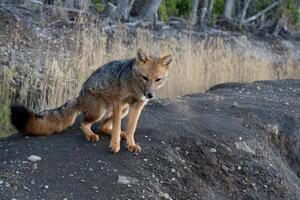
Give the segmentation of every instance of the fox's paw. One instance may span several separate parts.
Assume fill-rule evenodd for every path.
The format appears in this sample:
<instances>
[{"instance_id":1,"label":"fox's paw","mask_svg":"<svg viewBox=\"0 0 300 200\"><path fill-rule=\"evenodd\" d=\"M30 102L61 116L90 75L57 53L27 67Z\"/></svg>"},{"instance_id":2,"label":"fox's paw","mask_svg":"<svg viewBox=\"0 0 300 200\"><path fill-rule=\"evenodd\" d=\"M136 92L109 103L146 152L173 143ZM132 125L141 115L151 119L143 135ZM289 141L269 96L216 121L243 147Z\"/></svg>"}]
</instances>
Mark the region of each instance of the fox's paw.
<instances>
[{"instance_id":1,"label":"fox's paw","mask_svg":"<svg viewBox=\"0 0 300 200\"><path fill-rule=\"evenodd\" d=\"M119 142L111 141L109 146L111 150L113 153L117 153L120 149L120 143Z\"/></svg>"},{"instance_id":2,"label":"fox's paw","mask_svg":"<svg viewBox=\"0 0 300 200\"><path fill-rule=\"evenodd\" d=\"M131 146L130 147L127 143L127 150L134 153L138 153L141 152L141 148L138 144Z\"/></svg>"},{"instance_id":3,"label":"fox's paw","mask_svg":"<svg viewBox=\"0 0 300 200\"><path fill-rule=\"evenodd\" d=\"M86 138L88 141L95 142L99 141L99 136L95 134L91 134L91 135L86 136Z\"/></svg>"}]
</instances>

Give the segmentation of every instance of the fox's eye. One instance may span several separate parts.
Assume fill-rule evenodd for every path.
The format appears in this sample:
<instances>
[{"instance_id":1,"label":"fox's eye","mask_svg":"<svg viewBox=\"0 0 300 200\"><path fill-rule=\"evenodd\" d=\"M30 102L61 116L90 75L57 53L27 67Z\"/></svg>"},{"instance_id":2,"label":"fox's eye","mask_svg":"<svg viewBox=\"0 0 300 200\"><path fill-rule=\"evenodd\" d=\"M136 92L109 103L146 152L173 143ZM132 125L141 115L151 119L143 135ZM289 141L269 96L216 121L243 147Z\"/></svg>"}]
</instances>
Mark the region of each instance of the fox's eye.
<instances>
[{"instance_id":1,"label":"fox's eye","mask_svg":"<svg viewBox=\"0 0 300 200\"><path fill-rule=\"evenodd\" d=\"M156 79L155 82L157 82L161 81L160 77L159 79Z\"/></svg>"},{"instance_id":2,"label":"fox's eye","mask_svg":"<svg viewBox=\"0 0 300 200\"><path fill-rule=\"evenodd\" d=\"M140 76L146 81L148 81L148 78L142 75Z\"/></svg>"}]
</instances>

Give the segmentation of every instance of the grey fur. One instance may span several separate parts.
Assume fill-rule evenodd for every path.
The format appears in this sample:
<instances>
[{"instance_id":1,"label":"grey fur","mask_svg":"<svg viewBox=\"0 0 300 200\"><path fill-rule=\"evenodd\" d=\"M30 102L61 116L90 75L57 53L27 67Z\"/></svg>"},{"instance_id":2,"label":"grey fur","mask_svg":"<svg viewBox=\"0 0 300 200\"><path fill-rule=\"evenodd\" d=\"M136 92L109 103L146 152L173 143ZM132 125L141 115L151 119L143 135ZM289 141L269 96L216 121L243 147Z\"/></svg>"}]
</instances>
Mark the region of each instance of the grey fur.
<instances>
[{"instance_id":1,"label":"grey fur","mask_svg":"<svg viewBox=\"0 0 300 200\"><path fill-rule=\"evenodd\" d=\"M119 91L124 91L132 94L137 97L143 96L143 89L138 82L134 69L134 65L136 64L136 59L128 59L130 60L125 60L113 61L102 66L95 71L84 83L81 90L80 95L84 95L89 94L102 96L103 94L108 93L112 91L112 89L116 89Z\"/></svg>"}]
</instances>

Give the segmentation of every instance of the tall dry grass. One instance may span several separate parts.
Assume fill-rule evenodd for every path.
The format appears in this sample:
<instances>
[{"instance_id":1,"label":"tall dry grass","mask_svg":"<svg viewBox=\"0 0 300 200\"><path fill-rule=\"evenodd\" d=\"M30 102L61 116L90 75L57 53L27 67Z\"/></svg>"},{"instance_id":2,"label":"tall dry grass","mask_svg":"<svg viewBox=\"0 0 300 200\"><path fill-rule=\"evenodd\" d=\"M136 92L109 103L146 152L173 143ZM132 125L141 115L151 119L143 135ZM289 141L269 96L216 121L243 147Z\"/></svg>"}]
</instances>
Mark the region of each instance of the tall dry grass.
<instances>
[{"instance_id":1,"label":"tall dry grass","mask_svg":"<svg viewBox=\"0 0 300 200\"><path fill-rule=\"evenodd\" d=\"M11 99L12 99L14 95L13 96L14 91L12 89L11 91L10 85L9 85L12 80L12 76L13 74L10 70L6 70L1 74L0 87L0 138L10 135L12 133L13 129L10 123L10 107Z\"/></svg>"},{"instance_id":2,"label":"tall dry grass","mask_svg":"<svg viewBox=\"0 0 300 200\"><path fill-rule=\"evenodd\" d=\"M129 41L124 41L124 37L131 37L125 27L117 29L114 35L113 43L108 44L109 41L106 35L100 34L97 30L83 29L79 29L75 37L76 44L74 49L75 53L71 56L65 53L66 51L63 47L69 45L61 44L59 56L54 58L46 57L45 62L45 68L42 79L40 73L36 71L30 72L31 76L26 77L21 86L18 99L19 102L35 109L43 109L57 106L78 95L82 84L93 71L103 64L112 60L121 59L126 59L134 57L138 48L142 48L149 52L155 51L162 55L171 53L174 59L167 84L159 91L158 98L173 97L194 93L203 92L208 89L213 85L228 82L249 82L257 80L267 80L283 78L300 78L300 70L297 61L287 57L286 59L276 63L273 58L265 56L243 55L246 52L238 52L232 48L221 37L208 38L204 40L197 40L187 37L183 40L174 38L161 40L155 40L152 34L148 30L142 29L138 30L136 36ZM105 48L110 45L109 51Z\"/></svg>"}]
</instances>

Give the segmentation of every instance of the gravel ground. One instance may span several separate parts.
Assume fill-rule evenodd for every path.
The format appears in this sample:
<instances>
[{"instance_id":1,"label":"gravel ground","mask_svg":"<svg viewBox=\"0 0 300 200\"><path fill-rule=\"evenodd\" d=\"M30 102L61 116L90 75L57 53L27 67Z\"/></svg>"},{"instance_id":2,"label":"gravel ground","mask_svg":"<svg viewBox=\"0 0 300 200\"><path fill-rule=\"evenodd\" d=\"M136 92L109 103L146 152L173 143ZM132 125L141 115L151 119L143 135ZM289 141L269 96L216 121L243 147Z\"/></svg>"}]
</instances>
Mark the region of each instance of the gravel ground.
<instances>
[{"instance_id":1,"label":"gravel ground","mask_svg":"<svg viewBox=\"0 0 300 200\"><path fill-rule=\"evenodd\" d=\"M267 81L248 84L230 83L215 86L206 93L187 96L175 99L169 99L154 101L146 106L140 120L136 133L136 139L142 148L142 152L138 154L133 154L125 150L125 141L118 155L110 153L108 147L109 137L103 136L99 142L95 143L87 142L81 133L78 124L60 134L47 137L25 137L17 134L0 141L0 199L185 199L300 199L300 111L300 80L283 80L281 81ZM100 127L94 126L95 130Z\"/></svg>"}]
</instances>

